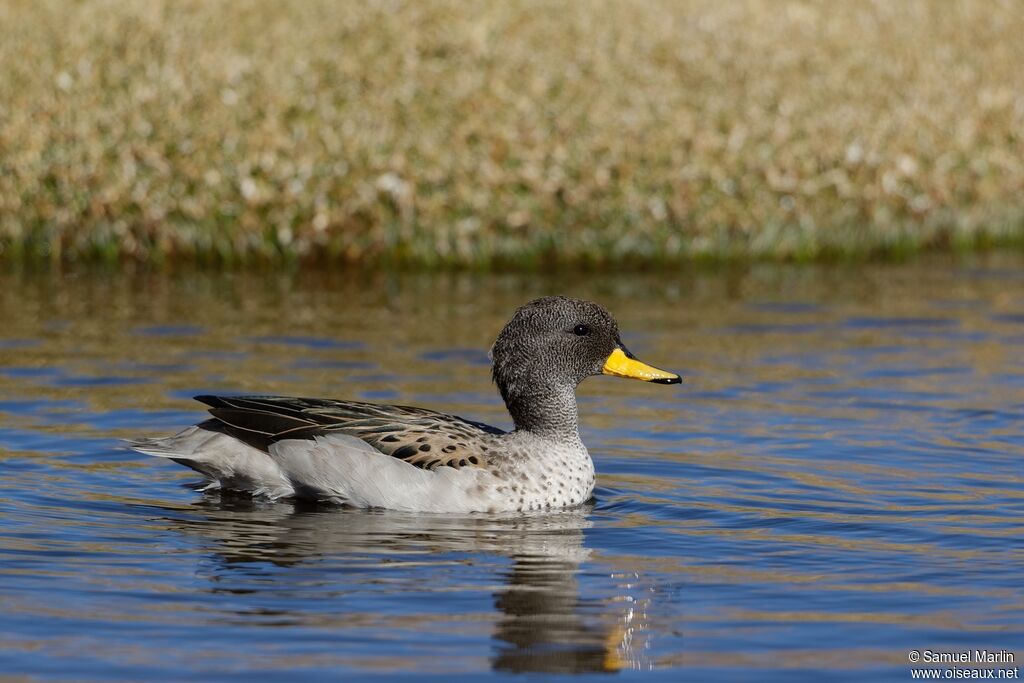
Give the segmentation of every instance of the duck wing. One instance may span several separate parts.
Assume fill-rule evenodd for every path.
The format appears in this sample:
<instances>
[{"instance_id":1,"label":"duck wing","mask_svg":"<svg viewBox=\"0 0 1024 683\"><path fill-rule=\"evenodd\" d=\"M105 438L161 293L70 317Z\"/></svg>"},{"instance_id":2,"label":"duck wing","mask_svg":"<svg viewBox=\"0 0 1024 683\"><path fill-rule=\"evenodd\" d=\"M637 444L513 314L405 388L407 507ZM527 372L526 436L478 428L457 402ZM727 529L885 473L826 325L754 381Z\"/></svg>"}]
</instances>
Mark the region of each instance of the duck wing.
<instances>
[{"instance_id":1,"label":"duck wing","mask_svg":"<svg viewBox=\"0 0 1024 683\"><path fill-rule=\"evenodd\" d=\"M201 424L203 428L228 434L267 453L273 443L287 439L307 439L339 433L359 438L381 452L421 468L432 470L442 466L461 467L484 465L491 451L492 437L505 432L488 425L437 412L415 407L376 404L356 401L272 396L224 396L202 395L194 398L208 406L213 419Z\"/></svg>"}]
</instances>

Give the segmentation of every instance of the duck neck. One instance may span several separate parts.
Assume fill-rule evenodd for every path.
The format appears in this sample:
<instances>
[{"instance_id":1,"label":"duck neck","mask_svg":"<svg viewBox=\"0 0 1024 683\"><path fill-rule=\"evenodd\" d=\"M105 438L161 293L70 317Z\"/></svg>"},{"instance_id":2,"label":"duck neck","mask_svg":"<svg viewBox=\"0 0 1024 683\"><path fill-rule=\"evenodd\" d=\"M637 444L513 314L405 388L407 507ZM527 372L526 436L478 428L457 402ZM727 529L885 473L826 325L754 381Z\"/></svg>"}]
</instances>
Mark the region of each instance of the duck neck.
<instances>
[{"instance_id":1,"label":"duck neck","mask_svg":"<svg viewBox=\"0 0 1024 683\"><path fill-rule=\"evenodd\" d=\"M579 439L578 412L574 386L561 384L532 386L523 392L508 391L504 392L505 402L512 417L517 431L523 431L559 441L574 441Z\"/></svg>"}]
</instances>

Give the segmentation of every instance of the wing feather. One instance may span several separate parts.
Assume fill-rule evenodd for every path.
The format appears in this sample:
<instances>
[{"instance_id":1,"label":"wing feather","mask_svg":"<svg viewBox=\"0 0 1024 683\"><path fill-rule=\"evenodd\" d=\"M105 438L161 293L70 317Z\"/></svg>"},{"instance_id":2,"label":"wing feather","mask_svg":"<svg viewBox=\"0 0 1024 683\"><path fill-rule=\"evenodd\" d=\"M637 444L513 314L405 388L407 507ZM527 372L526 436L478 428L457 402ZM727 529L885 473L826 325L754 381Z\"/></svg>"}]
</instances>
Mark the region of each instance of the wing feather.
<instances>
[{"instance_id":1,"label":"wing feather","mask_svg":"<svg viewBox=\"0 0 1024 683\"><path fill-rule=\"evenodd\" d=\"M340 433L360 439L379 451L424 469L446 466L458 468L484 465L494 436L503 432L487 425L424 409L405 406L394 406L353 401L267 396L217 396L203 395L195 398L209 406L209 411L228 434L268 453L272 444L285 439L309 439L334 433Z\"/></svg>"}]
</instances>

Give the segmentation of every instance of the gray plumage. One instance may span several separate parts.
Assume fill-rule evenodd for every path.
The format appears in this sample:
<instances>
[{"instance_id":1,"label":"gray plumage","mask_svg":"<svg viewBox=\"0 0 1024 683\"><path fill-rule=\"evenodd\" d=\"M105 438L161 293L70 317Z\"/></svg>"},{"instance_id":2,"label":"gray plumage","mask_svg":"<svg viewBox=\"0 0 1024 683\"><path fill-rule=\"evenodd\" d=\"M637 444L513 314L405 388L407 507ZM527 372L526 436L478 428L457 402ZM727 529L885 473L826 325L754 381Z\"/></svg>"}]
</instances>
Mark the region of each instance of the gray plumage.
<instances>
[{"instance_id":1,"label":"gray plumage","mask_svg":"<svg viewBox=\"0 0 1024 683\"><path fill-rule=\"evenodd\" d=\"M503 328L491 350L493 378L516 426L508 433L488 425L424 409L341 400L258 396L198 396L210 407L211 419L170 438L137 440L130 445L138 451L173 459L204 474L213 484L273 497L291 496L324 499L359 506L431 511L523 511L580 504L590 497L594 483L593 463L579 436L575 388L584 378L604 372L665 383L678 383L679 377L638 363L622 344L615 319L599 304L565 297L545 297L523 305ZM626 364L628 372L608 370L615 359ZM631 363L647 374L630 374Z\"/></svg>"}]
</instances>

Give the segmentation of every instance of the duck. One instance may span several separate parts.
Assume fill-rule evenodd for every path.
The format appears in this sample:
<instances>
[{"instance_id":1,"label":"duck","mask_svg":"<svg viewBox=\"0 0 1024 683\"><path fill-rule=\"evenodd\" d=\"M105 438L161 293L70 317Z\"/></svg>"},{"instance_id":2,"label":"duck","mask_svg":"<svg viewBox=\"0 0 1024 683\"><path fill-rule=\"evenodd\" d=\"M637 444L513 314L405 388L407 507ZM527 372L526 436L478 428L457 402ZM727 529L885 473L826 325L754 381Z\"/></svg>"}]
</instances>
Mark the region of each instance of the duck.
<instances>
[{"instance_id":1,"label":"duck","mask_svg":"<svg viewBox=\"0 0 1024 683\"><path fill-rule=\"evenodd\" d=\"M207 487L274 499L291 498L335 503L353 507L441 513L517 513L573 507L591 500L595 482L594 463L580 436L576 388L586 378L602 374L660 384L681 384L681 376L640 362L623 344L616 319L599 303L562 296L546 296L521 305L500 332L489 353L493 379L515 426L511 431L423 408L348 400L275 396L196 395L195 399L208 406L209 418L170 437L138 439L127 444L137 452L169 459L197 471L208 480Z\"/></svg>"}]
</instances>

